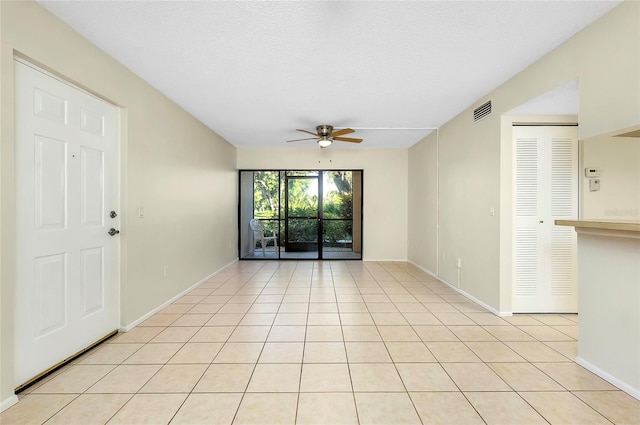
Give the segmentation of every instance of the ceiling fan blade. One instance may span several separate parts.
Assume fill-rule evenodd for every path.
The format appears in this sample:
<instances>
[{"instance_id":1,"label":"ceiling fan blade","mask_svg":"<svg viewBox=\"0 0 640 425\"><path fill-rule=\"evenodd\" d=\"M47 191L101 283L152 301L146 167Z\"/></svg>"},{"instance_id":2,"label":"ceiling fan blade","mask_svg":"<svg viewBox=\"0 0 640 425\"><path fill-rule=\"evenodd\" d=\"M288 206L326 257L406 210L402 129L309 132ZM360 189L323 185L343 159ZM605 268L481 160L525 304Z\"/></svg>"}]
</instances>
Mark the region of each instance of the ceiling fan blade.
<instances>
[{"instance_id":1,"label":"ceiling fan blade","mask_svg":"<svg viewBox=\"0 0 640 425\"><path fill-rule=\"evenodd\" d=\"M312 138L307 138L299 139L289 140L286 142L293 142L309 140L315 140L318 138L316 137Z\"/></svg>"},{"instance_id":2,"label":"ceiling fan blade","mask_svg":"<svg viewBox=\"0 0 640 425\"><path fill-rule=\"evenodd\" d=\"M332 133L332 137L341 136L347 134L349 134L355 132L355 130L349 128L345 128L337 131L335 131Z\"/></svg>"},{"instance_id":3,"label":"ceiling fan blade","mask_svg":"<svg viewBox=\"0 0 640 425\"><path fill-rule=\"evenodd\" d=\"M300 129L295 129L298 131L306 133L313 135L317 137L319 137L317 133L311 132L306 130Z\"/></svg>"},{"instance_id":4,"label":"ceiling fan blade","mask_svg":"<svg viewBox=\"0 0 640 425\"><path fill-rule=\"evenodd\" d=\"M347 142L356 143L360 143L364 140L362 139L351 138L341 137L334 137L333 139L337 141Z\"/></svg>"}]
</instances>

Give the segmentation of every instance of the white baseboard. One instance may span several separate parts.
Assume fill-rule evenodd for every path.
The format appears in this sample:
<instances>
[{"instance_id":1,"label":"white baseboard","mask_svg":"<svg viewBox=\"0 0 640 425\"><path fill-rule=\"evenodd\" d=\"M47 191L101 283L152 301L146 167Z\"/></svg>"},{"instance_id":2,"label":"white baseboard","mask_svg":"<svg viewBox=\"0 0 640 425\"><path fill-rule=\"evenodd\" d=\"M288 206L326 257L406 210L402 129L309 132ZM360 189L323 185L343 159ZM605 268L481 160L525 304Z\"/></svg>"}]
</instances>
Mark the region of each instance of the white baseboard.
<instances>
[{"instance_id":1,"label":"white baseboard","mask_svg":"<svg viewBox=\"0 0 640 425\"><path fill-rule=\"evenodd\" d=\"M462 289L444 280L438 276L434 273L415 263L409 260L408 262L431 276L437 279L451 288L457 292L461 295L465 297L489 311L496 315L501 317L505 317L512 316L512 312L502 312L497 310L489 305L469 294Z\"/></svg>"},{"instance_id":2,"label":"white baseboard","mask_svg":"<svg viewBox=\"0 0 640 425\"><path fill-rule=\"evenodd\" d=\"M147 319L166 307L171 304L175 301L180 298L225 269L238 262L237 258L229 263L225 265L216 271L212 273L178 294L159 306L155 308L141 317L134 321L126 325L122 325L118 328L120 332L127 332L129 331Z\"/></svg>"},{"instance_id":3,"label":"white baseboard","mask_svg":"<svg viewBox=\"0 0 640 425\"><path fill-rule=\"evenodd\" d=\"M406 262L409 260L405 259L381 259L367 258L363 258L362 261L365 262Z\"/></svg>"},{"instance_id":4,"label":"white baseboard","mask_svg":"<svg viewBox=\"0 0 640 425\"><path fill-rule=\"evenodd\" d=\"M0 402L0 412L4 411L18 402L18 398L15 394L10 397Z\"/></svg>"},{"instance_id":5,"label":"white baseboard","mask_svg":"<svg viewBox=\"0 0 640 425\"><path fill-rule=\"evenodd\" d=\"M579 356L575 358L576 363L600 377L635 398L640 400L640 388L635 388L612 375L606 372L594 365Z\"/></svg>"}]
</instances>

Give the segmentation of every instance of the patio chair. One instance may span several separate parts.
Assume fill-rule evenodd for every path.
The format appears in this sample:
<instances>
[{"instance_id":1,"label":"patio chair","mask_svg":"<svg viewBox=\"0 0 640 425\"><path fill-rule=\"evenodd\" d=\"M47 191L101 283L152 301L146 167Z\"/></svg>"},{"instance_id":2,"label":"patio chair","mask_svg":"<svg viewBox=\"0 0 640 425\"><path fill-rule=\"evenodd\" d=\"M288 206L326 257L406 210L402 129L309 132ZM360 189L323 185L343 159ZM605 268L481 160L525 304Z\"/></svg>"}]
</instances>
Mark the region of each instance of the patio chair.
<instances>
[{"instance_id":1,"label":"patio chair","mask_svg":"<svg viewBox=\"0 0 640 425\"><path fill-rule=\"evenodd\" d=\"M253 218L250 222L250 226L253 232L254 238L254 246L253 250L255 254L256 243L260 241L262 250L263 256L265 256L265 249L269 241L273 241L276 251L278 250L278 246L277 237L275 231L273 232L271 236L265 236L265 231L262 221Z\"/></svg>"}]
</instances>

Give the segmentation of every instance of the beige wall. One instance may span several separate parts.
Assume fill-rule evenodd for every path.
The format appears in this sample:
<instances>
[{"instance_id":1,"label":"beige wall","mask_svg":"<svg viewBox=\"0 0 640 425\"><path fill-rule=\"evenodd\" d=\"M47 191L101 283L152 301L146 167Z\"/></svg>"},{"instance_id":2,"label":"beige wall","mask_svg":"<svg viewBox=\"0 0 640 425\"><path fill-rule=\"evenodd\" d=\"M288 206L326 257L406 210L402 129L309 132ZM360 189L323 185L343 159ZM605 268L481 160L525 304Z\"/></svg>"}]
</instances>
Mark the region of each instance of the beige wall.
<instances>
[{"instance_id":1,"label":"beige wall","mask_svg":"<svg viewBox=\"0 0 640 425\"><path fill-rule=\"evenodd\" d=\"M408 158L406 149L328 149L320 150L314 147L306 149L238 149L238 160L237 164L239 169L318 169L326 170L343 169L363 169L364 192L363 209L363 260L407 260L407 176Z\"/></svg>"},{"instance_id":2,"label":"beige wall","mask_svg":"<svg viewBox=\"0 0 640 425\"><path fill-rule=\"evenodd\" d=\"M438 274L438 246L437 242L438 210L438 167L437 163L438 155L438 133L434 131L412 150L409 156L408 179L408 221L409 225L408 242L409 249L408 259L434 275Z\"/></svg>"},{"instance_id":3,"label":"beige wall","mask_svg":"<svg viewBox=\"0 0 640 425\"><path fill-rule=\"evenodd\" d=\"M581 218L586 219L605 219L612 220L619 219L640 220L640 138L603 136L591 138L582 141L580 179L582 183L581 194L582 213ZM600 191L591 191L589 187L589 178L585 176L584 171L586 167L601 169L601 176L597 177L601 183Z\"/></svg>"},{"instance_id":4,"label":"beige wall","mask_svg":"<svg viewBox=\"0 0 640 425\"><path fill-rule=\"evenodd\" d=\"M1 1L0 6L1 30L0 71L1 142L0 149L1 181L0 204L1 223L0 340L0 403L13 396L13 308L15 245L14 189L13 54L18 54L120 106L123 120L121 151L122 198L121 212L121 325L126 326L202 279L235 260L237 240L237 194L236 149L114 60L58 20L33 1L13 2ZM136 213L139 204L145 208L145 218L138 219ZM162 271L167 266L166 278Z\"/></svg>"},{"instance_id":5,"label":"beige wall","mask_svg":"<svg viewBox=\"0 0 640 425\"><path fill-rule=\"evenodd\" d=\"M461 257L463 264L460 279L461 289L497 312L510 312L511 306L511 195L511 138L504 135L502 114L577 77L580 83L579 135L582 139L637 125L640 121L640 3L628 0L483 98L440 128L439 139L439 175L438 198L419 203L413 201L409 216L409 229L432 238L439 237L439 277L455 286L458 282L456 260ZM408 150L413 162L433 161L432 153L422 145L433 143L428 137ZM427 204L439 203L439 230L438 234L419 218L428 215ZM472 109L490 99L493 106L493 113L475 124L472 118ZM409 248L409 259L430 270L432 260L415 248ZM496 216L489 216L491 206L496 206Z\"/></svg>"}]
</instances>

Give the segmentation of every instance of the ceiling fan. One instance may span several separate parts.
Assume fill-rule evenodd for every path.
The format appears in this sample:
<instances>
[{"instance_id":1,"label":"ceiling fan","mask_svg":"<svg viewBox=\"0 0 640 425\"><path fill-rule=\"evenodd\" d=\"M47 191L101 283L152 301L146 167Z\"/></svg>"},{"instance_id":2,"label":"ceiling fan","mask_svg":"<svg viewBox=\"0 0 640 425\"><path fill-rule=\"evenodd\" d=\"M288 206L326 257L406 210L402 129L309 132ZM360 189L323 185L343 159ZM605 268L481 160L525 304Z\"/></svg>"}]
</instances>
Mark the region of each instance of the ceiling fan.
<instances>
[{"instance_id":1,"label":"ceiling fan","mask_svg":"<svg viewBox=\"0 0 640 425\"><path fill-rule=\"evenodd\" d=\"M362 139L343 137L343 135L355 132L354 129L346 128L333 132L333 126L329 125L318 125L316 128L316 133L307 130L297 129L299 131L313 135L315 137L301 139L289 140L286 142L294 142L315 139L321 148L325 148L331 145L335 141L355 143L361 143Z\"/></svg>"}]
</instances>

